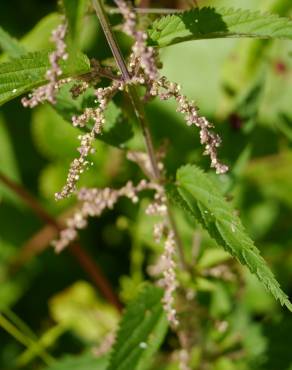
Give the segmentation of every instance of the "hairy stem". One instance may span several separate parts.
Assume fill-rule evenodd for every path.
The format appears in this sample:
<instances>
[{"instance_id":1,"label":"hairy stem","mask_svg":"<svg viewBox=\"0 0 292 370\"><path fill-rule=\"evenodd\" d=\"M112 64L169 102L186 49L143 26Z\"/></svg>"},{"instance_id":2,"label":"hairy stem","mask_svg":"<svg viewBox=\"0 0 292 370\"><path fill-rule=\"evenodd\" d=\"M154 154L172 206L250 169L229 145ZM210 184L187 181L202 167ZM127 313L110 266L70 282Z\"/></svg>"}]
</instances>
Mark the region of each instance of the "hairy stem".
<instances>
[{"instance_id":1,"label":"hairy stem","mask_svg":"<svg viewBox=\"0 0 292 370\"><path fill-rule=\"evenodd\" d=\"M109 282L100 269L98 265L94 262L92 258L77 242L69 246L69 251L76 259L84 271L85 271L107 300L112 304L120 311L122 306L118 298L114 292ZM57 232L60 232L63 228L61 224L53 218L33 196L24 188L7 177L7 176L0 172L0 181L6 185L11 190L20 197L23 201L41 220L55 228Z\"/></svg>"},{"instance_id":2,"label":"hairy stem","mask_svg":"<svg viewBox=\"0 0 292 370\"><path fill-rule=\"evenodd\" d=\"M145 113L144 107L139 97L136 89L134 86L130 86L128 90L135 113L141 127L152 168L155 179L157 182L161 183L162 179L155 154L155 152L151 135ZM124 80L127 81L131 79L127 66L114 35L106 13L102 4L101 0L92 0L99 20L112 52ZM175 221L169 206L168 204L168 219L174 233L179 253L180 263L183 269L188 270L188 268L185 257L183 247L176 225Z\"/></svg>"},{"instance_id":3,"label":"hairy stem","mask_svg":"<svg viewBox=\"0 0 292 370\"><path fill-rule=\"evenodd\" d=\"M106 13L100 0L93 0L93 5L102 27L107 40L113 54L113 55L125 81L131 80L130 79L130 75L128 71L127 66L121 52L118 44L115 39L115 37L109 24L108 18Z\"/></svg>"}]
</instances>

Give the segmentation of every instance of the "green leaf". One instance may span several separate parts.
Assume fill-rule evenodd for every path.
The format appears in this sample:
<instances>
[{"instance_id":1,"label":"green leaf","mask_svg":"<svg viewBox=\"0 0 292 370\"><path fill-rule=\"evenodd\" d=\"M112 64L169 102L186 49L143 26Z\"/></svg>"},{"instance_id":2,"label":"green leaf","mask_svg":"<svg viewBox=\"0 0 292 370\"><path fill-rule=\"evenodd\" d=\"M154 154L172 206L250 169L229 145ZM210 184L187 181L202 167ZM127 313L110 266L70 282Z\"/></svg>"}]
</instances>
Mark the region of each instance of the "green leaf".
<instances>
[{"instance_id":1,"label":"green leaf","mask_svg":"<svg viewBox=\"0 0 292 370\"><path fill-rule=\"evenodd\" d=\"M107 370L145 370L149 368L154 354L160 346L165 336L167 328L167 320L161 302L163 293L161 289L150 285L145 285L143 290L134 301L129 304L123 317L118 333L116 342L114 345L109 364Z\"/></svg>"},{"instance_id":2,"label":"green leaf","mask_svg":"<svg viewBox=\"0 0 292 370\"><path fill-rule=\"evenodd\" d=\"M48 367L46 370L105 370L107 365L108 361L107 357L103 357L99 358L96 357L90 353L87 353L82 355L76 356L67 356Z\"/></svg>"},{"instance_id":3,"label":"green leaf","mask_svg":"<svg viewBox=\"0 0 292 370\"><path fill-rule=\"evenodd\" d=\"M77 337L89 342L96 343L103 343L104 338L107 334L112 332L116 329L119 317L117 311L109 303L105 302L97 296L94 288L88 283L84 281L77 281L72 285L54 296L50 299L49 306L51 317L61 326L71 330ZM95 315L97 311L99 315ZM83 315L85 311L87 314Z\"/></svg>"},{"instance_id":4,"label":"green leaf","mask_svg":"<svg viewBox=\"0 0 292 370\"><path fill-rule=\"evenodd\" d=\"M47 49L53 46L52 42L50 40L52 32L61 22L61 17L59 13L50 13L39 21L32 30L31 30L20 40L20 44L25 48L27 52L33 52L37 51L41 49Z\"/></svg>"},{"instance_id":5,"label":"green leaf","mask_svg":"<svg viewBox=\"0 0 292 370\"><path fill-rule=\"evenodd\" d=\"M13 59L6 63L0 64L0 105L32 89L47 83L45 76L46 71L50 66L48 58L50 51L43 51L41 52L29 53L19 58ZM61 78L72 76L88 72L90 68L89 60L85 55L78 53L64 61L62 61L61 65L63 72Z\"/></svg>"},{"instance_id":6,"label":"green leaf","mask_svg":"<svg viewBox=\"0 0 292 370\"><path fill-rule=\"evenodd\" d=\"M2 27L0 27L0 47L4 53L5 51L9 56L14 57L18 57L25 53L25 49L20 45L18 41L11 36L5 31L4 31Z\"/></svg>"},{"instance_id":7,"label":"green leaf","mask_svg":"<svg viewBox=\"0 0 292 370\"><path fill-rule=\"evenodd\" d=\"M106 110L105 115L106 122L103 129L102 134L97 136L97 139L113 146L119 147L124 143L133 137L133 132L131 122L123 116L121 109L113 102L110 102ZM94 94L94 89L90 88L84 93L77 98L73 100L70 90L74 83L65 85L61 88L57 96L57 102L53 108L67 121L71 123L73 115L79 115L83 113L85 108L92 107L97 107L96 98ZM94 123L90 121L82 131L88 131L92 129Z\"/></svg>"},{"instance_id":8,"label":"green leaf","mask_svg":"<svg viewBox=\"0 0 292 370\"><path fill-rule=\"evenodd\" d=\"M68 20L69 30L72 45L76 45L76 41L78 45L82 27L82 23L88 3L88 0L63 0L63 4L67 20Z\"/></svg>"},{"instance_id":9,"label":"green leaf","mask_svg":"<svg viewBox=\"0 0 292 370\"><path fill-rule=\"evenodd\" d=\"M277 299L292 312L292 305L287 296L281 289L279 284L263 258L261 256L259 251L255 246L253 242L248 236L239 218L229 203L225 200L220 191L206 174L197 167L193 165L188 165L179 169L177 173L177 187L171 186L169 193L172 199L192 216L196 218L215 240L228 252L233 256L237 258L240 263L247 266L250 271L255 274L264 285L274 296Z\"/></svg>"},{"instance_id":10,"label":"green leaf","mask_svg":"<svg viewBox=\"0 0 292 370\"><path fill-rule=\"evenodd\" d=\"M292 21L288 18L281 17L273 14L264 14L254 11L238 9L231 9L208 7L196 8L186 12L163 17L154 22L149 30L150 43L162 47L177 43L191 40L232 37L269 38L273 38L292 39Z\"/></svg>"}]
</instances>

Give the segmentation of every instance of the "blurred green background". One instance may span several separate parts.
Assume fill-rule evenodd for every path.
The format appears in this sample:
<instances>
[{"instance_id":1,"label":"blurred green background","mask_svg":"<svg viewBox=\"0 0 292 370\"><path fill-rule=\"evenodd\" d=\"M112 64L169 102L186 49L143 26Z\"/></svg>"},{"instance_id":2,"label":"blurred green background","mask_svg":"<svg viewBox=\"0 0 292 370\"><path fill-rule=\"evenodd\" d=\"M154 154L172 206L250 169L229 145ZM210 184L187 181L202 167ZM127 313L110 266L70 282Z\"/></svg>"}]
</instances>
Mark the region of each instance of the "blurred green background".
<instances>
[{"instance_id":1,"label":"blurred green background","mask_svg":"<svg viewBox=\"0 0 292 370\"><path fill-rule=\"evenodd\" d=\"M239 211L241 219L286 292L292 297L292 41L242 40L229 39L191 42L168 47L162 50L163 72L170 80L180 82L185 94L194 99L202 112L215 124L223 139L221 155L231 167L230 173L219 178L214 177ZM104 297L80 261L80 254L67 250L57 256L48 244L55 235L18 196L0 181L0 310L7 321L0 323L0 369L42 369L54 358L59 358L66 354L76 354L97 347L107 333L116 327L119 313ZM201 268L207 270L214 266L207 259L215 259L215 266L230 266L243 280L231 283L219 278L197 285L200 305L208 310L210 322L202 314L199 325L203 340L198 347L220 350L221 355L213 359L205 369L224 370L235 369L292 370L292 317L285 309L281 309L259 283L246 271L225 257L217 259L218 250L204 233L198 230L202 243ZM0 107L0 171L32 194L53 217L64 219L64 214L72 209L75 203L74 198L58 203L54 201L54 193L64 184L68 167L76 152L78 132L66 122L47 104L32 110L22 108L19 98ZM135 296L138 286L147 276L147 267L161 251L151 240L151 225L144 212L147 202L145 198L140 205L133 205L126 200L121 200L115 210L107 212L97 220L91 220L88 229L80 233L80 243L94 264L98 265L123 304ZM208 170L208 161L202 154L198 136L185 125L172 103L152 102L146 107L156 147L167 143L166 170L171 177L182 164L193 162ZM51 31L57 23L56 15L49 15L58 9L54 0L13 0L1 3L0 26L15 37L22 40L26 48L31 51L48 48ZM142 176L138 167L126 160L124 152L99 141L96 145L96 154L92 155L93 167L81 178L81 185L102 187L108 186L119 187L129 179L136 181ZM87 17L81 38L82 48L89 56L104 60L112 57L93 13L92 13ZM265 0L209 1L198 0L199 5L237 7L274 12L287 17L292 14L292 4L290 0L269 1ZM213 322L228 322L228 329L222 335L211 326ZM181 219L180 226L185 232L187 244L193 236L189 224ZM152 6L184 6L187 2L166 2L154 0ZM244 353L237 358L224 355L224 348L233 348ZM129 49L129 40L116 30L124 52ZM177 369L162 363L154 365L153 369ZM139 136L131 144L135 149L143 147ZM160 358L172 347L171 334ZM112 24L118 24L118 16L111 16ZM152 20L145 17L140 21L146 23ZM28 338L34 338L33 343L29 342L23 343ZM1 63L7 56L1 55Z\"/></svg>"}]
</instances>

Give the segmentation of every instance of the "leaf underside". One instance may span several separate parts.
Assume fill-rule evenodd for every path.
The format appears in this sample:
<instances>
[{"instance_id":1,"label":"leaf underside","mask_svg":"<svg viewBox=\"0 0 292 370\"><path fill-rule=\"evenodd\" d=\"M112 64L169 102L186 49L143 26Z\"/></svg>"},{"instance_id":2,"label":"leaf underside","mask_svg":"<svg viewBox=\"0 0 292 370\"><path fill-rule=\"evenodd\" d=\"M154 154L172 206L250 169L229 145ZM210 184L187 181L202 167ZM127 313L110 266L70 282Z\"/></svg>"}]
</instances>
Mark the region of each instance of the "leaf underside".
<instances>
[{"instance_id":1,"label":"leaf underside","mask_svg":"<svg viewBox=\"0 0 292 370\"><path fill-rule=\"evenodd\" d=\"M267 264L254 244L247 234L238 216L208 176L208 175L193 165L188 165L179 169L177 173L177 186L169 186L168 193L171 199L180 207L186 211L202 225L208 232L213 239L242 264L247 266L251 273L255 274L257 277L281 304L286 306L292 312L292 305L287 296L282 290L280 286Z\"/></svg>"},{"instance_id":2,"label":"leaf underside","mask_svg":"<svg viewBox=\"0 0 292 370\"><path fill-rule=\"evenodd\" d=\"M264 14L260 12L251 10L205 7L203 8L198 8L188 11L162 17L153 23L148 31L150 43L162 47L186 41L203 39L239 37L258 38L271 38L292 39L292 20L273 14Z\"/></svg>"}]
</instances>

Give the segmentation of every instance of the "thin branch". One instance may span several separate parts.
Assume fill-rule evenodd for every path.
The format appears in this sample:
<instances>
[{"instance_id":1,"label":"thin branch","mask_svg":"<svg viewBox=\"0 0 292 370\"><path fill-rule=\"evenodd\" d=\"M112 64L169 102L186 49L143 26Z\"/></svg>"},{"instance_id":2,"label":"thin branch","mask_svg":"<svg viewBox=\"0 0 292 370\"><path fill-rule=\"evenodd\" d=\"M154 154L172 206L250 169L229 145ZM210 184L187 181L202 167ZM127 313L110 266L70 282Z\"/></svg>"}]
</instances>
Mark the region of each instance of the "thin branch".
<instances>
[{"instance_id":1,"label":"thin branch","mask_svg":"<svg viewBox=\"0 0 292 370\"><path fill-rule=\"evenodd\" d=\"M4 184L11 190L18 195L31 210L33 210L36 215L46 223L47 223L53 226L56 226L56 221L45 211L40 203L24 188L10 179L4 174L0 172L0 181Z\"/></svg>"},{"instance_id":2,"label":"thin branch","mask_svg":"<svg viewBox=\"0 0 292 370\"><path fill-rule=\"evenodd\" d=\"M146 14L144 15L151 14L169 14L178 13L182 12L182 10L170 8L146 8L142 7L144 8L137 8L133 9L139 14ZM111 14L120 14L120 10L116 8L108 7L106 8L110 15Z\"/></svg>"},{"instance_id":3,"label":"thin branch","mask_svg":"<svg viewBox=\"0 0 292 370\"><path fill-rule=\"evenodd\" d=\"M108 18L106 13L100 0L93 0L93 5L94 7L101 24L105 35L112 52L118 66L120 70L125 81L129 81L130 79L130 75L123 57L118 44L117 43L115 39L115 37L109 24Z\"/></svg>"},{"instance_id":4,"label":"thin branch","mask_svg":"<svg viewBox=\"0 0 292 370\"><path fill-rule=\"evenodd\" d=\"M76 259L80 265L108 301L112 304L120 311L122 306L117 296L114 292L109 282L95 262L94 264L92 257L77 243L69 245L69 251ZM37 216L47 224L51 225L57 232L61 231L63 227L60 223L56 221L30 193L20 185L16 183L0 172L0 181L2 182L22 199L27 206L34 211Z\"/></svg>"},{"instance_id":5,"label":"thin branch","mask_svg":"<svg viewBox=\"0 0 292 370\"><path fill-rule=\"evenodd\" d=\"M128 90L136 116L141 126L147 150L150 160L155 178L158 183L162 183L162 177L158 165L152 140L151 135L145 113L144 106L139 97L136 88L133 86L129 86ZM126 82L130 79L130 75L127 66L113 32L101 0L92 0L97 15L114 57L122 75L122 76ZM179 252L180 262L183 269L188 270L187 263L184 254L183 246L180 238L178 232L173 215L168 204L168 216L169 222L172 227L175 237Z\"/></svg>"}]
</instances>

